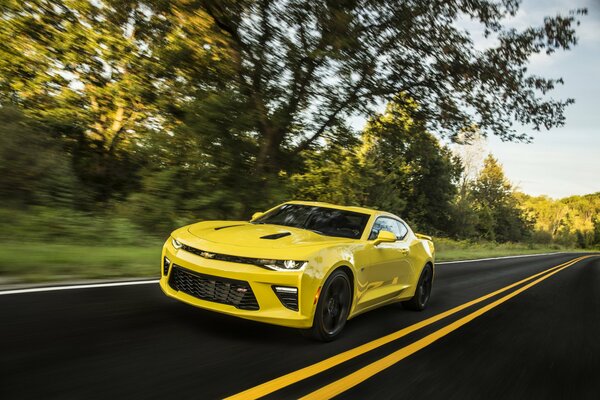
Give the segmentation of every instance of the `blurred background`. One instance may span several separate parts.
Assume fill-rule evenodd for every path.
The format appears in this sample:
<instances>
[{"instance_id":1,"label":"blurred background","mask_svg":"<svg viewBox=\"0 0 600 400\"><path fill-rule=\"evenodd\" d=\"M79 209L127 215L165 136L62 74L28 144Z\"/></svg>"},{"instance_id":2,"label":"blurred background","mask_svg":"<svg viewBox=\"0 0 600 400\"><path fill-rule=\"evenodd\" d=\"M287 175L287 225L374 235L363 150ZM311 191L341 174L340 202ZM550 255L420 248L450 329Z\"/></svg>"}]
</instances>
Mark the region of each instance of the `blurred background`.
<instances>
[{"instance_id":1,"label":"blurred background","mask_svg":"<svg viewBox=\"0 0 600 400\"><path fill-rule=\"evenodd\" d=\"M252 214L288 200L313 200L386 209L405 218L416 231L435 236L440 260L600 247L600 193L558 199L524 194L507 180L501 163L487 150L486 136L527 143L532 131L563 126L570 99L555 99L547 94L562 80L527 74L529 56L565 51L576 44L578 19L586 17L583 8L542 20L538 26L513 31L502 24L517 13L518 2L414 1L334 1L54 0L0 1L0 284L98 278L157 276L161 244L175 227L206 219L248 219ZM490 40L486 48L478 48L465 27L474 20Z\"/></svg>"}]
</instances>

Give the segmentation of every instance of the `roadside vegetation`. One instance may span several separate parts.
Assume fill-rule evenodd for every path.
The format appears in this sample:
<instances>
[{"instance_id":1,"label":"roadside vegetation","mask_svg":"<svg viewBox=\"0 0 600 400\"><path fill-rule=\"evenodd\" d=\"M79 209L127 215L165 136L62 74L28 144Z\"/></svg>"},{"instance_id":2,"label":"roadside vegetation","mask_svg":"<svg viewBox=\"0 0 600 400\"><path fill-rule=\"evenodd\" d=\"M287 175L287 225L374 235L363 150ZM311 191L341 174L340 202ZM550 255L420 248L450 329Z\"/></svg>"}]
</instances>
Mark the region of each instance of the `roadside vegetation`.
<instances>
[{"instance_id":1,"label":"roadside vegetation","mask_svg":"<svg viewBox=\"0 0 600 400\"><path fill-rule=\"evenodd\" d=\"M440 262L447 261L468 260L495 257L563 252L576 252L587 251L585 249L569 247L557 244L521 243L514 243L510 242L504 243L500 243L484 241L460 241L444 238L434 238L434 242L436 246L436 261Z\"/></svg>"},{"instance_id":2,"label":"roadside vegetation","mask_svg":"<svg viewBox=\"0 0 600 400\"><path fill-rule=\"evenodd\" d=\"M78 281L93 279L156 278L159 274L159 263L161 247L168 234L163 237L150 234L126 219L38 206L26 210L0 209L0 285L62 281ZM483 240L457 240L441 237L434 237L438 261L449 261L513 255L585 250L574 246L562 245L557 243L513 242L500 243Z\"/></svg>"},{"instance_id":3,"label":"roadside vegetation","mask_svg":"<svg viewBox=\"0 0 600 400\"><path fill-rule=\"evenodd\" d=\"M158 241L150 241L142 245L131 246L68 244L62 244L42 242L14 243L3 243L0 247L0 258L5 261L0 263L0 285L60 281L68 281L73 282L92 279L158 278L160 254L162 243ZM572 252L586 250L569 248L557 244L551 245L516 243L499 243L480 241L476 242L460 241L443 238L434 238L437 254L436 258L437 262L516 255L548 253L567 251Z\"/></svg>"},{"instance_id":4,"label":"roadside vegetation","mask_svg":"<svg viewBox=\"0 0 600 400\"><path fill-rule=\"evenodd\" d=\"M58 0L52 1L8 1L0 7L0 280L40 280L153 275L161 243L174 227L205 219L246 219L255 212L290 199L326 201L388 210L405 218L417 231L438 237L440 260L578 248L591 249L600 247L600 194L555 199L520 194L505 177L502 167L493 156L476 148L488 134L515 141L527 141L531 136L512 127L528 126L527 132L564 125L564 110L574 99L556 99L547 94L563 80L530 75L526 70L529 57L563 51L578 43L575 29L586 10L576 10L540 21L540 25L517 32L504 24L519 6L514 2L469 1L419 2L375 1L355 2L285 1L168 1ZM475 47L469 33L456 27L459 18L470 18L497 40L484 50ZM349 123L355 115L366 117L362 130Z\"/></svg>"}]
</instances>

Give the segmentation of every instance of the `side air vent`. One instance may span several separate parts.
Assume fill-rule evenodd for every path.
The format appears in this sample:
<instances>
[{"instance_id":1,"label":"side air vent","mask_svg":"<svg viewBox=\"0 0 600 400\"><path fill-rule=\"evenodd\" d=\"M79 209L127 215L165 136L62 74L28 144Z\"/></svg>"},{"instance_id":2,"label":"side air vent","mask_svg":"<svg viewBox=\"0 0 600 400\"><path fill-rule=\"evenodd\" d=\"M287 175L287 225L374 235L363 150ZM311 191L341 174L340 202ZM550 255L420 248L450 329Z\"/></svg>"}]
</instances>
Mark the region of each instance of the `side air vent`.
<instances>
[{"instance_id":1,"label":"side air vent","mask_svg":"<svg viewBox=\"0 0 600 400\"><path fill-rule=\"evenodd\" d=\"M272 286L273 289L276 295L284 306L289 309L294 311L298 311L298 288L294 287L276 286Z\"/></svg>"},{"instance_id":2,"label":"side air vent","mask_svg":"<svg viewBox=\"0 0 600 400\"><path fill-rule=\"evenodd\" d=\"M292 234L289 232L283 232L281 233L273 234L260 237L263 239L267 239L274 240L284 237L289 236Z\"/></svg>"}]
</instances>

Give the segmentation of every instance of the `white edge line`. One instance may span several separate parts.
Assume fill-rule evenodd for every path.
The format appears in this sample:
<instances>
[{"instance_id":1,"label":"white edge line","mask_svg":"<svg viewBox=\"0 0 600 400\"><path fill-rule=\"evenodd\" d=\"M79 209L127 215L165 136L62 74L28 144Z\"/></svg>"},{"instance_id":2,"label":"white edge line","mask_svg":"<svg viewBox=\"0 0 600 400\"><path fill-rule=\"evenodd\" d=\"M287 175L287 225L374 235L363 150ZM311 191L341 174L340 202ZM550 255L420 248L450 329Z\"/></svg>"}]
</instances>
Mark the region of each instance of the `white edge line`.
<instances>
[{"instance_id":1,"label":"white edge line","mask_svg":"<svg viewBox=\"0 0 600 400\"><path fill-rule=\"evenodd\" d=\"M550 255L563 254L567 252L553 252L551 253L542 253L522 255L504 256L500 257L486 258L477 259L461 260L442 262L436 262L436 265L448 264L463 263L475 262L479 261L496 260L502 259L519 258L528 257L541 256Z\"/></svg>"},{"instance_id":2,"label":"white edge line","mask_svg":"<svg viewBox=\"0 0 600 400\"><path fill-rule=\"evenodd\" d=\"M148 284L154 284L160 282L157 278L152 280L147 280L123 282L102 283L94 284L86 284L42 287L23 289L6 290L2 291L0 289L0 296L5 295L31 293L68 290L85 289L109 287L128 286ZM463 263L492 260L516 258L539 256L558 254L561 254L565 252L556 252L554 253L546 253L522 255L505 256L501 257L488 258L465 260L461 260L435 263L437 265Z\"/></svg>"},{"instance_id":3,"label":"white edge line","mask_svg":"<svg viewBox=\"0 0 600 400\"><path fill-rule=\"evenodd\" d=\"M108 283L88 284L70 285L60 286L54 286L33 288L23 289L19 289L0 291L0 295L20 294L24 293L28 293L45 292L52 291L73 290L80 289L101 288L105 287L128 286L134 285L153 284L160 282L157 278L153 280L147 280L124 282L114 282Z\"/></svg>"}]
</instances>

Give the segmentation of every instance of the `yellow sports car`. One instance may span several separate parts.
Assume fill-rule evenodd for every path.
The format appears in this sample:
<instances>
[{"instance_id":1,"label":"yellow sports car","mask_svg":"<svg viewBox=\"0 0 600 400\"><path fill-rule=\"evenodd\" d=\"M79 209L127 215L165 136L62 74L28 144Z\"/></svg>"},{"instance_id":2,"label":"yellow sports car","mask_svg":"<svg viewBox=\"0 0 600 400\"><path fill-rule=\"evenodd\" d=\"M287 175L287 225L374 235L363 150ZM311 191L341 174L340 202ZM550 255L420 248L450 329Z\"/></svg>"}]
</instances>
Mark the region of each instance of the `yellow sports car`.
<instances>
[{"instance_id":1,"label":"yellow sports car","mask_svg":"<svg viewBox=\"0 0 600 400\"><path fill-rule=\"evenodd\" d=\"M401 302L408 309L423 310L429 301L434 274L434 246L430 237L414 233L402 219L390 213L365 208L340 206L326 203L294 201L282 204L263 213L256 213L250 221L204 221L175 230L162 249L160 286L167 295L194 306L257 321L298 328L319 340L332 340L341 332L347 320L371 309L394 302Z\"/></svg>"}]
</instances>

